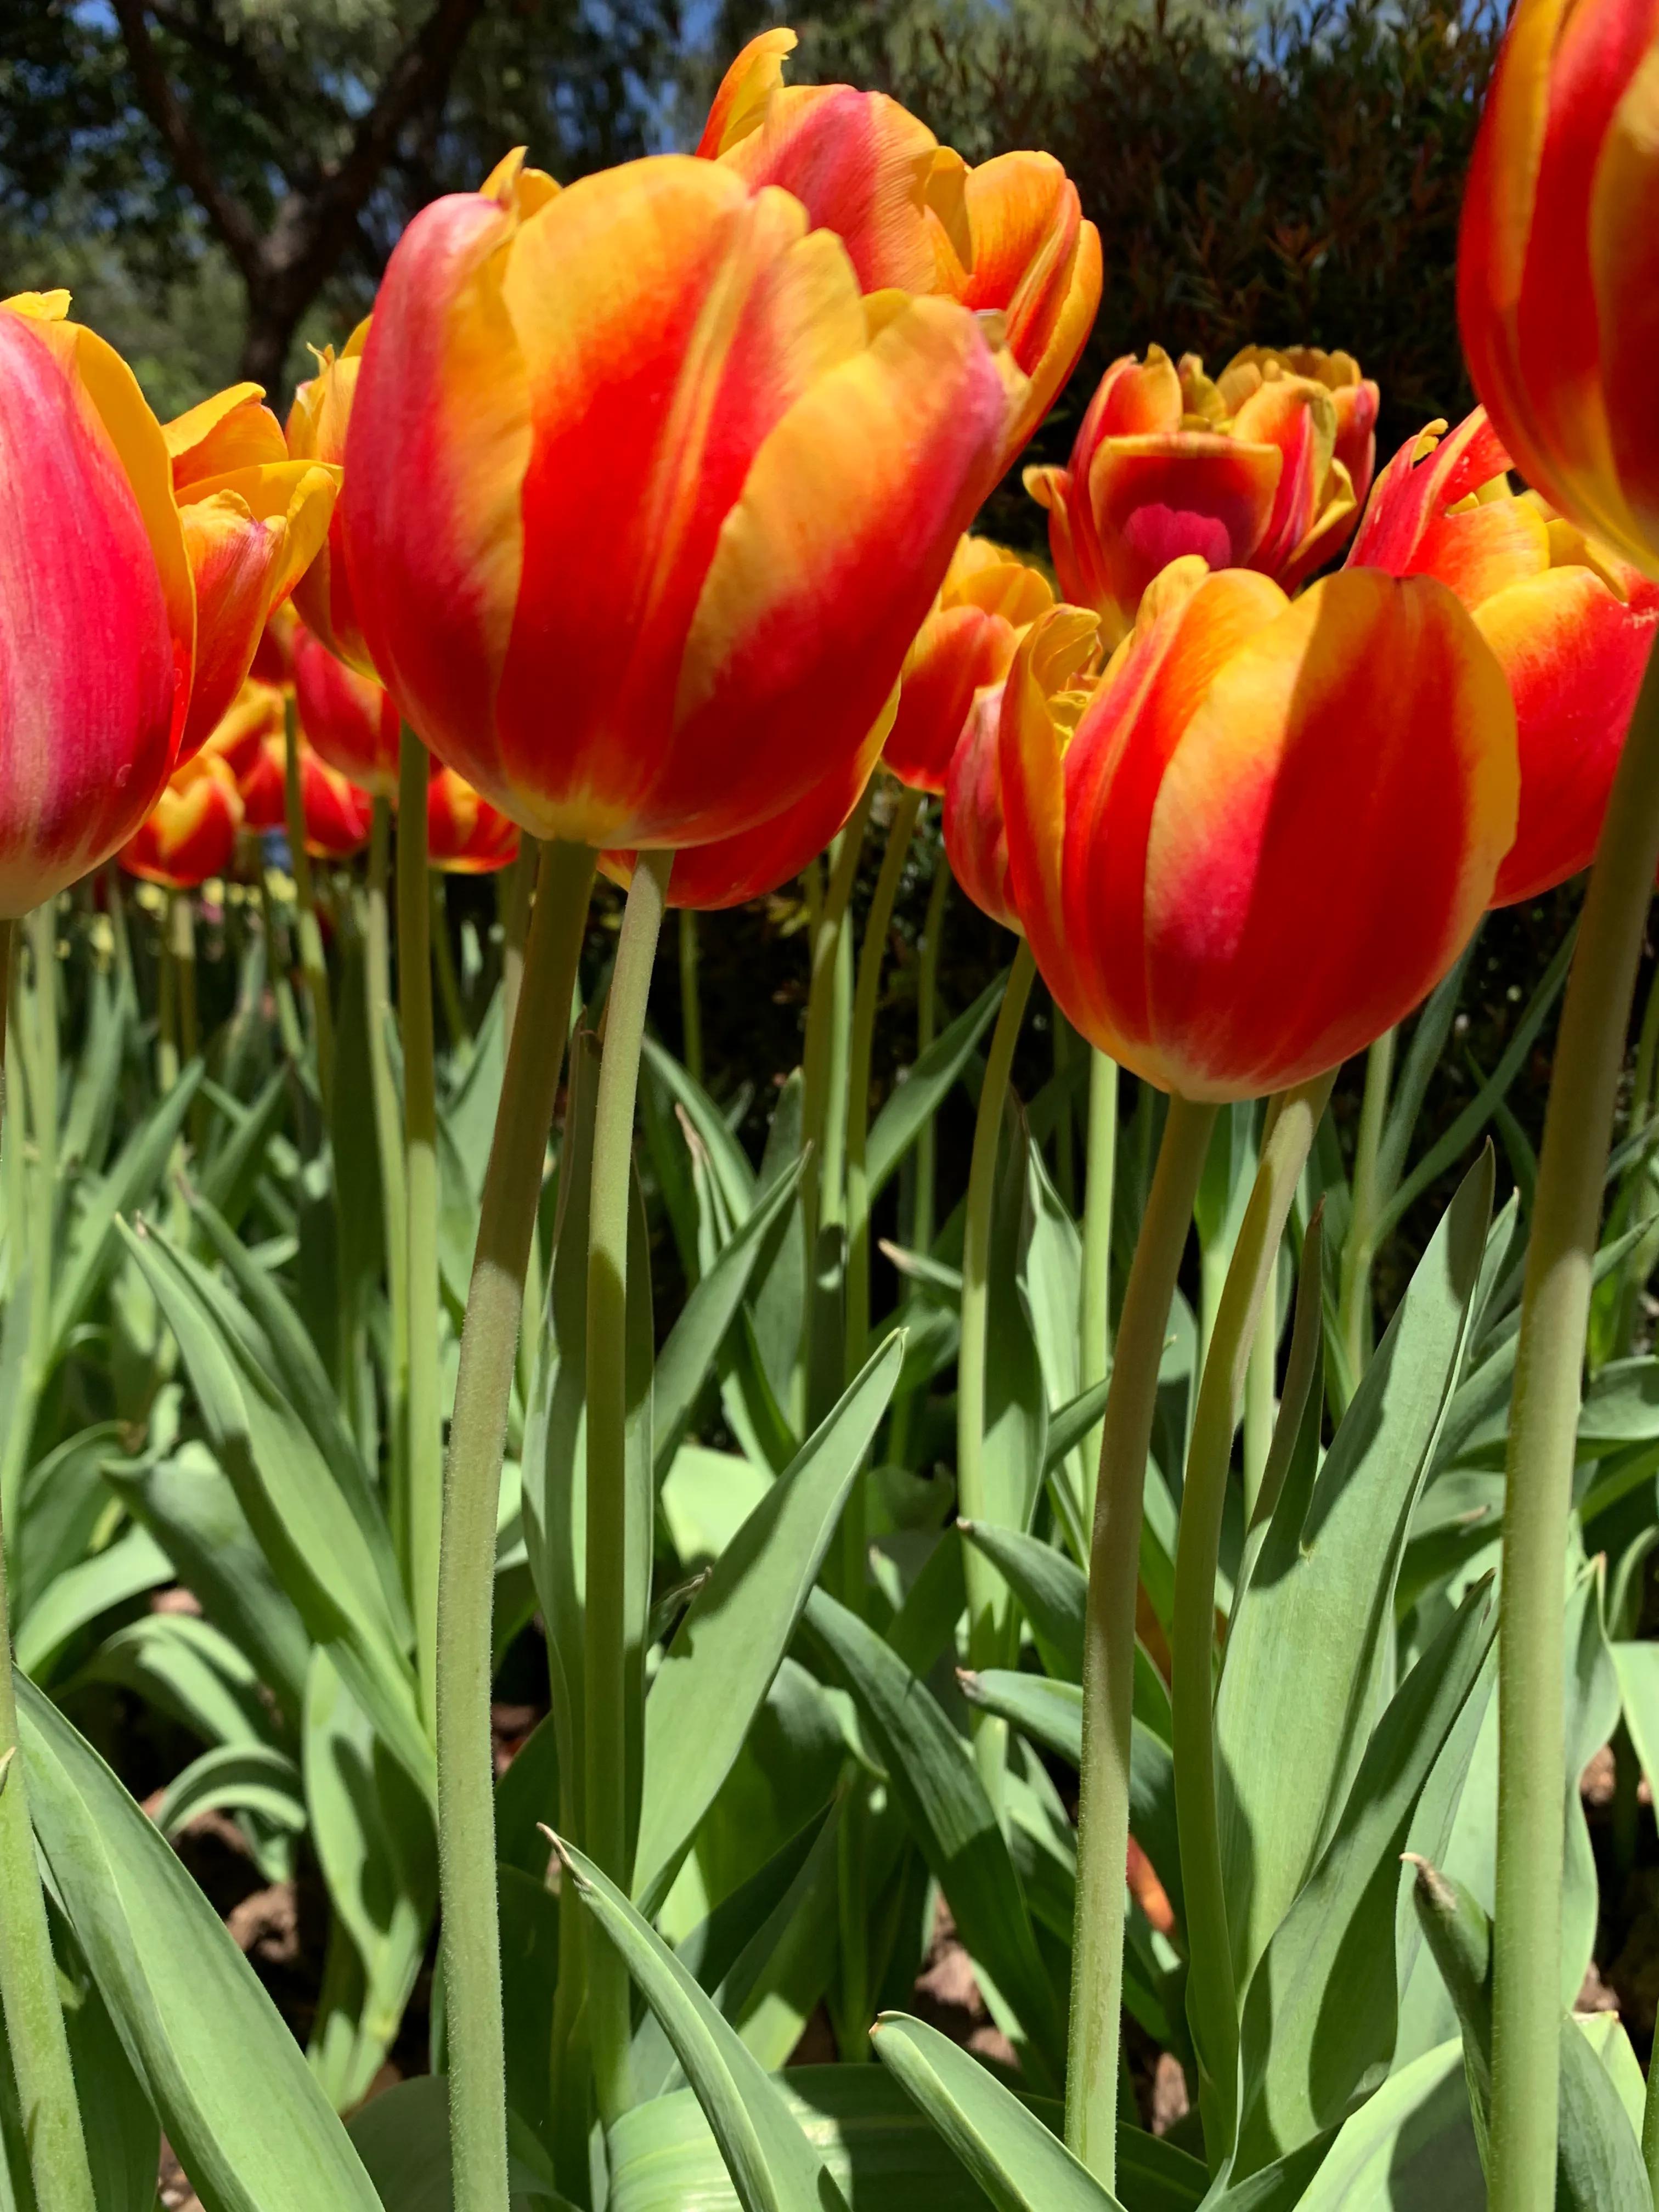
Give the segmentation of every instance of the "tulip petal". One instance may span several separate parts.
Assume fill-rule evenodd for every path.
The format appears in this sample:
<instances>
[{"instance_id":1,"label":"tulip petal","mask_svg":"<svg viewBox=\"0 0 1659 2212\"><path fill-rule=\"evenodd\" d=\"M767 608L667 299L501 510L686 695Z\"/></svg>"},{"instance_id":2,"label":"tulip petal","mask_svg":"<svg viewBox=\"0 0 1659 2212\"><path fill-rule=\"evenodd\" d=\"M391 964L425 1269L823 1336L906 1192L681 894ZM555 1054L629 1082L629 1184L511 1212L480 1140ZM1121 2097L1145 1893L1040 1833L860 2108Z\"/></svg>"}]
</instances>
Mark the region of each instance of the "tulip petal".
<instances>
[{"instance_id":1,"label":"tulip petal","mask_svg":"<svg viewBox=\"0 0 1659 2212\"><path fill-rule=\"evenodd\" d=\"M770 97L782 85L784 60L799 46L797 33L786 27L776 27L758 34L744 46L726 71L714 100L704 131L695 152L701 158L715 159L761 126Z\"/></svg>"},{"instance_id":2,"label":"tulip petal","mask_svg":"<svg viewBox=\"0 0 1659 2212\"><path fill-rule=\"evenodd\" d=\"M256 465L284 463L289 459L287 443L275 416L263 405L264 387L252 382L235 385L206 399L163 426L163 434L172 461L175 484L182 495L198 480Z\"/></svg>"},{"instance_id":3,"label":"tulip petal","mask_svg":"<svg viewBox=\"0 0 1659 2212\"><path fill-rule=\"evenodd\" d=\"M1659 21L1650 9L1650 45L1615 109L1596 172L1590 210L1589 249L1601 337L1601 371L1614 465L1633 510L1638 538L1625 548L1651 574L1659 574L1659 398L1655 391L1655 362L1659 359Z\"/></svg>"}]
</instances>

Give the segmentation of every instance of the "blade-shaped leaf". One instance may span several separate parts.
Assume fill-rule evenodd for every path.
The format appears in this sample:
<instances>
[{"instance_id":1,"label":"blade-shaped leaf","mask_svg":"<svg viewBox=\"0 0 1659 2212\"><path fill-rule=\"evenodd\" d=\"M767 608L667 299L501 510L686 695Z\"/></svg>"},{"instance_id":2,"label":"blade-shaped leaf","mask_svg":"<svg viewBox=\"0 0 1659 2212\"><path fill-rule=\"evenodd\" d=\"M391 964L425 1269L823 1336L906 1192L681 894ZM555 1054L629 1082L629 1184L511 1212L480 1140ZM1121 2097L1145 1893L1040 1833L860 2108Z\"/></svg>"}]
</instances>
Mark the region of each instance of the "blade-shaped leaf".
<instances>
[{"instance_id":1,"label":"blade-shaped leaf","mask_svg":"<svg viewBox=\"0 0 1659 2212\"><path fill-rule=\"evenodd\" d=\"M866 1152L869 1201L872 1206L921 1132L961 1076L996 1013L1006 989L1008 970L988 986L976 1000L935 1039L887 1099L869 1133Z\"/></svg>"}]
</instances>

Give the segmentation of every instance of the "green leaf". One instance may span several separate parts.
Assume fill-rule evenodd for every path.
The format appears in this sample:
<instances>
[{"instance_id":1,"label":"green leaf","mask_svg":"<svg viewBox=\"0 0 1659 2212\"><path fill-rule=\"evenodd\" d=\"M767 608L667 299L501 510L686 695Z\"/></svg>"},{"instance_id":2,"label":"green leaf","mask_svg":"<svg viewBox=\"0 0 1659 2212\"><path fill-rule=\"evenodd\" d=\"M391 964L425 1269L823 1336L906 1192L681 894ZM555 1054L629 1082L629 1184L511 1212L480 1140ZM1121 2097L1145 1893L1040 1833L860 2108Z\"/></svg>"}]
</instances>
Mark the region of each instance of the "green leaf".
<instances>
[{"instance_id":1,"label":"green leaf","mask_svg":"<svg viewBox=\"0 0 1659 2212\"><path fill-rule=\"evenodd\" d=\"M556 1845L582 1901L617 1948L669 2039L720 2145L744 2212L825 2212L844 2203L820 2156L807 2142L781 2094L689 1972L617 1888L582 1854L562 1841Z\"/></svg>"},{"instance_id":2,"label":"green leaf","mask_svg":"<svg viewBox=\"0 0 1659 2212\"><path fill-rule=\"evenodd\" d=\"M927 1687L875 1632L821 1589L811 1593L805 1616L812 1634L850 1689L886 1768L890 1786L951 1909L965 1948L1012 2010L1030 2042L1024 2061L1034 2081L1059 2077L1065 2040L1060 2007L1036 1940L1028 1907L1001 1828L986 1794L970 1750Z\"/></svg>"},{"instance_id":3,"label":"green leaf","mask_svg":"<svg viewBox=\"0 0 1659 2212\"><path fill-rule=\"evenodd\" d=\"M1050 1675L1071 1683L1081 1680L1087 1583L1082 1570L1064 1553L1026 1532L992 1524L957 1521L958 1532L995 1565L1009 1584L1028 1620L1046 1670Z\"/></svg>"},{"instance_id":4,"label":"green leaf","mask_svg":"<svg viewBox=\"0 0 1659 2212\"><path fill-rule=\"evenodd\" d=\"M878 2056L975 2179L998 2212L1124 2212L1118 2197L1104 2188L1025 2106L966 2051L931 2027L902 2014L886 2014L872 2031Z\"/></svg>"},{"instance_id":5,"label":"green leaf","mask_svg":"<svg viewBox=\"0 0 1659 2212\"><path fill-rule=\"evenodd\" d=\"M635 1893L641 1899L659 1899L665 1881L730 1769L792 1637L845 1502L892 1393L902 1358L902 1340L895 1335L867 1364L820 1429L755 1508L694 1598L657 1673L645 1710L645 1790L635 1874Z\"/></svg>"},{"instance_id":6,"label":"green leaf","mask_svg":"<svg viewBox=\"0 0 1659 2212\"><path fill-rule=\"evenodd\" d=\"M273 1747L234 1743L214 1747L195 1759L170 1783L153 1815L157 1828L170 1838L191 1820L212 1808L254 1811L274 1826L298 1835L307 1825L299 1771L292 1759Z\"/></svg>"},{"instance_id":7,"label":"green leaf","mask_svg":"<svg viewBox=\"0 0 1659 2212\"><path fill-rule=\"evenodd\" d=\"M134 1526L102 1551L64 1571L38 1598L18 1632L15 1646L17 1664L33 1677L50 1676L54 1662L71 1639L105 1612L174 1578L170 1560L145 1528Z\"/></svg>"},{"instance_id":8,"label":"green leaf","mask_svg":"<svg viewBox=\"0 0 1659 2212\"><path fill-rule=\"evenodd\" d=\"M969 1705L1005 1719L1036 1743L1066 1760L1073 1769L1080 1768L1083 1705L1081 1687L1076 1683L1008 1669L959 1673L959 1684Z\"/></svg>"},{"instance_id":9,"label":"green leaf","mask_svg":"<svg viewBox=\"0 0 1659 2212\"><path fill-rule=\"evenodd\" d=\"M29 1470L23 1488L21 1520L12 1536L9 1597L14 1630L21 1625L37 1598L63 1571L85 1559L112 1495L102 1480L103 1464L118 1449L123 1429L118 1422L102 1422L71 1435Z\"/></svg>"},{"instance_id":10,"label":"green leaf","mask_svg":"<svg viewBox=\"0 0 1659 2212\"><path fill-rule=\"evenodd\" d=\"M1237 1596L1216 1711L1221 1840L1237 1981L1242 1988L1329 1838L1384 1698L1394 1658L1394 1589L1415 1506L1462 1358L1490 1210L1493 1170L1490 1148L1464 1181L1437 1231L1317 1472L1310 1452L1286 1481L1247 1583Z\"/></svg>"},{"instance_id":11,"label":"green leaf","mask_svg":"<svg viewBox=\"0 0 1659 2212\"><path fill-rule=\"evenodd\" d=\"M212 1746L270 1746L276 1725L255 1667L238 1647L210 1622L186 1613L144 1613L107 1638L70 1681L70 1689L91 1682L110 1683L134 1692Z\"/></svg>"},{"instance_id":12,"label":"green leaf","mask_svg":"<svg viewBox=\"0 0 1659 2212\"><path fill-rule=\"evenodd\" d=\"M756 1201L757 1181L754 1170L714 1102L658 1041L647 1036L643 1045L644 1063L684 1112L707 1153L716 1182L732 1223L738 1225L746 1219Z\"/></svg>"},{"instance_id":13,"label":"green leaf","mask_svg":"<svg viewBox=\"0 0 1659 2212\"><path fill-rule=\"evenodd\" d=\"M234 1335L206 1306L182 1263L161 1239L125 1233L179 1344L215 1453L275 1574L317 1640L330 1646L343 1675L373 1717L377 1731L428 1799L435 1791L430 1743L420 1718L413 1671L388 1607L375 1559L333 1476L296 1413Z\"/></svg>"},{"instance_id":14,"label":"green leaf","mask_svg":"<svg viewBox=\"0 0 1659 2212\"><path fill-rule=\"evenodd\" d=\"M1460 2044L1455 2039L1437 2046L1395 2074L1346 2121L1297 2205L1297 2212L1446 2212L1485 2204L1485 2184L1469 2117ZM1215 2212L1242 2212L1242 2192L1231 2192L1220 2200Z\"/></svg>"},{"instance_id":15,"label":"green leaf","mask_svg":"<svg viewBox=\"0 0 1659 2212\"><path fill-rule=\"evenodd\" d=\"M229 1139L216 1151L201 1176L199 1201L210 1207L230 1231L240 1222L264 1166L267 1146L284 1110L287 1097L286 1073L280 1070L272 1075L251 1107L238 1109L235 1125Z\"/></svg>"},{"instance_id":16,"label":"green leaf","mask_svg":"<svg viewBox=\"0 0 1659 2212\"><path fill-rule=\"evenodd\" d=\"M869 1203L873 1204L921 1133L963 1073L997 1011L1006 989L1009 971L1006 970L982 991L979 998L936 1038L886 1100L869 1133L866 1154Z\"/></svg>"},{"instance_id":17,"label":"green leaf","mask_svg":"<svg viewBox=\"0 0 1659 2212\"><path fill-rule=\"evenodd\" d=\"M56 1356L61 1354L73 1329L86 1317L102 1284L118 1256L118 1230L121 1218L147 1200L164 1170L202 1078L201 1064L194 1060L182 1072L175 1087L135 1131L106 1174L85 1188L53 1292L51 1334Z\"/></svg>"},{"instance_id":18,"label":"green leaf","mask_svg":"<svg viewBox=\"0 0 1659 2212\"><path fill-rule=\"evenodd\" d=\"M1044 1458L1044 1473L1050 1473L1097 1426L1103 1414L1110 1387L1109 1375L1050 1413Z\"/></svg>"},{"instance_id":19,"label":"green leaf","mask_svg":"<svg viewBox=\"0 0 1659 2212\"><path fill-rule=\"evenodd\" d=\"M444 2077L426 2075L398 2083L365 2105L349 2123L349 2136L378 2192L377 2205L387 2212L453 2212L447 2087ZM517 2112L508 2112L510 2212L575 2212L553 2188L541 2148Z\"/></svg>"},{"instance_id":20,"label":"green leaf","mask_svg":"<svg viewBox=\"0 0 1659 2212\"><path fill-rule=\"evenodd\" d=\"M1247 2173L1338 2124L1371 2072L1385 2069L1395 2041L1395 1926L1400 1858L1419 1795L1482 1668L1496 1626L1496 1608L1489 1583L1474 1588L1401 1684L1368 1743L1330 1844L1260 1958L1242 2007L1241 2066L1243 2090L1237 2167Z\"/></svg>"},{"instance_id":21,"label":"green leaf","mask_svg":"<svg viewBox=\"0 0 1659 2212\"><path fill-rule=\"evenodd\" d=\"M54 1888L128 2056L207 2212L381 2212L369 2180L285 2026L240 1951L182 1864L101 1760L34 1686L20 1675L16 1687L33 1826Z\"/></svg>"}]
</instances>

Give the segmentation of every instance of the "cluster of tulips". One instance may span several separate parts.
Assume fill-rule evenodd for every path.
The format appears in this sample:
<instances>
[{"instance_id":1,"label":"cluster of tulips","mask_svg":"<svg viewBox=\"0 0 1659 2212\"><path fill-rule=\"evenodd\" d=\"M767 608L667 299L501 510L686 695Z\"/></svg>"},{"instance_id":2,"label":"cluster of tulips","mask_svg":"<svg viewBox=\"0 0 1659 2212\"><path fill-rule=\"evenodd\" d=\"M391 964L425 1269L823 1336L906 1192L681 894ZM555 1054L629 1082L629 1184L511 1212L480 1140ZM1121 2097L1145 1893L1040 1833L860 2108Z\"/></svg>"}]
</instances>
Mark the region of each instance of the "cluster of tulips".
<instances>
[{"instance_id":1,"label":"cluster of tulips","mask_svg":"<svg viewBox=\"0 0 1659 2212\"><path fill-rule=\"evenodd\" d=\"M111 860L179 896L238 867L239 837L285 831L302 904L305 861L370 852L383 885L393 814L417 866L482 872L537 841L533 910L486 1183L442 1486L416 1596L435 1735L455 2202L465 2212L508 2204L490 1798L489 1600L506 1419L543 1162L567 1042L567 1017L596 869L629 887L606 1010L591 1188L587 1289L587 1696L624 1705L629 1161L651 963L665 907L713 910L755 899L835 848L814 927L832 945L880 771L899 794L868 939L877 963L906 848L931 794L956 882L1021 940L987 1076L994 1160L998 1085L1036 972L1108 1070L1115 1063L1170 1095L1146 1224L1124 1296L1106 1405L1089 1573L1066 2142L1106 2188L1114 2176L1142 1477L1163 1339L1218 1104L1273 1097L1263 1158L1258 1264L1223 1317L1214 1417L1222 1485L1248 1361L1293 1193L1338 1065L1390 1032L1446 975L1492 906L1534 898L1600 858L1579 938L1540 1179L1511 1434L1499 1667L1504 1789L1499 1808L1490 2197L1505 2212L1553 2202L1558 1972L1548 1931L1558 1905L1563 1759L1559 1592L1585 1311L1602 1167L1659 828L1659 14L1652 0L1522 0L1492 88L1470 182L1459 266L1464 342L1481 407L1425 428L1378 471L1378 391L1348 354L1249 347L1214 377L1153 347L1108 369L1066 464L1026 471L1047 516L1051 573L967 532L1075 368L1103 278L1102 244L1061 167L1037 151L974 167L890 100L844 86L791 86L791 33L759 36L732 65L695 155L655 157L562 188L512 155L411 221L368 319L299 390L285 426L242 384L159 424L119 357L46 294L0 307L0 912L13 921ZM27 1960L50 1965L22 1773L0 1795L14 2057L39 2047L27 2077L42 2205L66 2203L52 2160L73 2160L50 2004L30 2008ZM1188 1911L1217 1884L1208 1636L1195 1662L1175 1653ZM601 2118L625 2110L629 1986L620 1956L596 1937L586 1962L586 2033ZM581 1850L568 1864L627 1889L633 1845L624 1775L604 1729L590 1727ZM1212 1619L1220 1496L1188 1468L1176 1607ZM848 1344L868 1335L868 1206L808 1232L847 1237ZM869 1023L855 1025L849 1194L861 1173ZM957 1480L971 1510L983 1405L964 1387ZM410 1301L436 1301L410 1173ZM807 1133L823 1137L822 1040L808 1026ZM1199 2050L1206 2094L1225 2106L1238 2054ZM969 1207L963 1375L986 1209ZM328 980L301 944L320 1050Z\"/></svg>"}]
</instances>

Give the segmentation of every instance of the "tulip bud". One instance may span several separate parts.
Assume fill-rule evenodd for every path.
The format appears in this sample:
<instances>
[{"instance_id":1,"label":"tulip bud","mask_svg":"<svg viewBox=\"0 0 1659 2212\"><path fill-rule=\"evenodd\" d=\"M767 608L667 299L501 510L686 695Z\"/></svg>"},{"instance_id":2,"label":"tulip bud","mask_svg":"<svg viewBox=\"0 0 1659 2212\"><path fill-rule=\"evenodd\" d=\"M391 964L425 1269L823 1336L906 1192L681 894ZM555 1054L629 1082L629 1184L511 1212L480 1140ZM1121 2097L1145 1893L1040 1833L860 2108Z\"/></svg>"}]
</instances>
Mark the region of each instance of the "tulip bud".
<instances>
[{"instance_id":1,"label":"tulip bud","mask_svg":"<svg viewBox=\"0 0 1659 2212\"><path fill-rule=\"evenodd\" d=\"M1053 602L1053 593L1040 572L985 539L969 537L959 543L937 599L903 664L897 713L883 756L889 769L911 787L937 793L944 790L952 757L981 689L1000 684L1024 628Z\"/></svg>"},{"instance_id":2,"label":"tulip bud","mask_svg":"<svg viewBox=\"0 0 1659 2212\"><path fill-rule=\"evenodd\" d=\"M1184 559L1159 576L1070 734L1045 689L1042 659L1068 609L1039 618L1017 654L1003 696L1000 752L1012 902L1055 1000L1090 1040L1144 1078L1193 1099L1235 1100L1279 1091L1333 1067L1397 1023L1443 976L1474 931L1515 831L1518 787L1514 708L1498 664L1454 594L1437 580L1352 568L1316 584L1293 604L1269 578Z\"/></svg>"},{"instance_id":3,"label":"tulip bud","mask_svg":"<svg viewBox=\"0 0 1659 2212\"><path fill-rule=\"evenodd\" d=\"M297 713L301 728L323 760L372 795L395 799L398 791L401 723L394 702L377 682L346 665L303 625L297 631L293 650L293 668Z\"/></svg>"},{"instance_id":4,"label":"tulip bud","mask_svg":"<svg viewBox=\"0 0 1659 2212\"><path fill-rule=\"evenodd\" d=\"M116 851L135 831L167 783L189 711L196 626L191 574L161 430L124 362L94 334L63 319L68 295L27 295L0 306L0 475L12 491L0 514L0 917L15 918L55 895Z\"/></svg>"},{"instance_id":5,"label":"tulip bud","mask_svg":"<svg viewBox=\"0 0 1659 2212\"><path fill-rule=\"evenodd\" d=\"M1653 378L1659 322L1659 0L1518 0L1491 82L1467 185L1458 259L1460 326L1472 379L1498 436L1527 480L1560 513L1650 576L1659 577L1659 418Z\"/></svg>"},{"instance_id":6,"label":"tulip bud","mask_svg":"<svg viewBox=\"0 0 1659 2212\"><path fill-rule=\"evenodd\" d=\"M668 155L587 176L559 194L509 162L483 191L438 200L412 222L391 260L362 359L349 436L343 541L372 660L437 757L532 834L604 847L681 847L742 834L794 805L861 750L972 511L994 477L1006 383L975 316L942 299L862 301L843 246L783 191L750 189L724 165Z\"/></svg>"},{"instance_id":7,"label":"tulip bud","mask_svg":"<svg viewBox=\"0 0 1659 2212\"><path fill-rule=\"evenodd\" d=\"M119 866L136 877L174 890L190 890L229 872L244 809L233 772L222 755L204 749L178 769L149 816L119 852Z\"/></svg>"},{"instance_id":8,"label":"tulip bud","mask_svg":"<svg viewBox=\"0 0 1659 2212\"><path fill-rule=\"evenodd\" d=\"M193 754L227 712L247 676L273 609L285 600L324 543L338 487L339 471L289 456L281 427L262 403L262 387L245 383L222 392L167 423L164 430L196 590L198 617L196 677L181 753Z\"/></svg>"},{"instance_id":9,"label":"tulip bud","mask_svg":"<svg viewBox=\"0 0 1659 2212\"><path fill-rule=\"evenodd\" d=\"M893 99L844 85L790 87L783 83L784 59L798 43L793 30L763 32L740 52L718 91L698 153L733 168L753 186L780 185L805 204L811 222L843 238L863 291L937 292L1001 319L1009 357L1019 374L1003 439L1001 465L1006 468L1040 423L1079 358L1097 310L1102 288L1102 254L1097 227L1083 220L1077 190L1050 154L1019 150L972 168Z\"/></svg>"},{"instance_id":10,"label":"tulip bud","mask_svg":"<svg viewBox=\"0 0 1659 2212\"><path fill-rule=\"evenodd\" d=\"M337 466L344 463L348 427L369 325L367 318L354 329L337 357L331 346L317 353L318 374L297 386L285 429L289 450L295 456ZM376 672L363 637L343 554L343 514L337 503L323 545L295 588L295 603L305 624L336 656L362 674L373 677Z\"/></svg>"},{"instance_id":11,"label":"tulip bud","mask_svg":"<svg viewBox=\"0 0 1659 2212\"><path fill-rule=\"evenodd\" d=\"M1396 455L1379 478L1347 564L1440 578L1470 610L1507 676L1516 710L1520 784L1517 835L1498 872L1492 902L1500 906L1537 896L1587 866L1594 858L1614 772L1659 621L1659 585L1557 517L1535 493L1515 494L1508 479L1509 459L1480 409L1446 437L1438 421Z\"/></svg>"},{"instance_id":12,"label":"tulip bud","mask_svg":"<svg viewBox=\"0 0 1659 2212\"><path fill-rule=\"evenodd\" d=\"M438 766L430 776L428 787L428 855L429 866L447 873L477 874L493 872L509 864L518 854L520 834L516 824L491 806L452 770Z\"/></svg>"},{"instance_id":13,"label":"tulip bud","mask_svg":"<svg viewBox=\"0 0 1659 2212\"><path fill-rule=\"evenodd\" d=\"M1342 441L1370 481L1377 390L1361 381L1347 356L1247 349L1212 383L1194 356L1176 365L1154 346L1143 362L1127 356L1109 368L1081 423L1067 467L1028 469L1025 487L1049 512L1050 551L1065 598L1098 611L1108 646L1115 645L1132 626L1143 592L1170 562L1195 553L1212 567L1256 569L1290 592L1338 551L1358 520L1358 501ZM1352 367L1355 382L1336 384Z\"/></svg>"}]
</instances>

